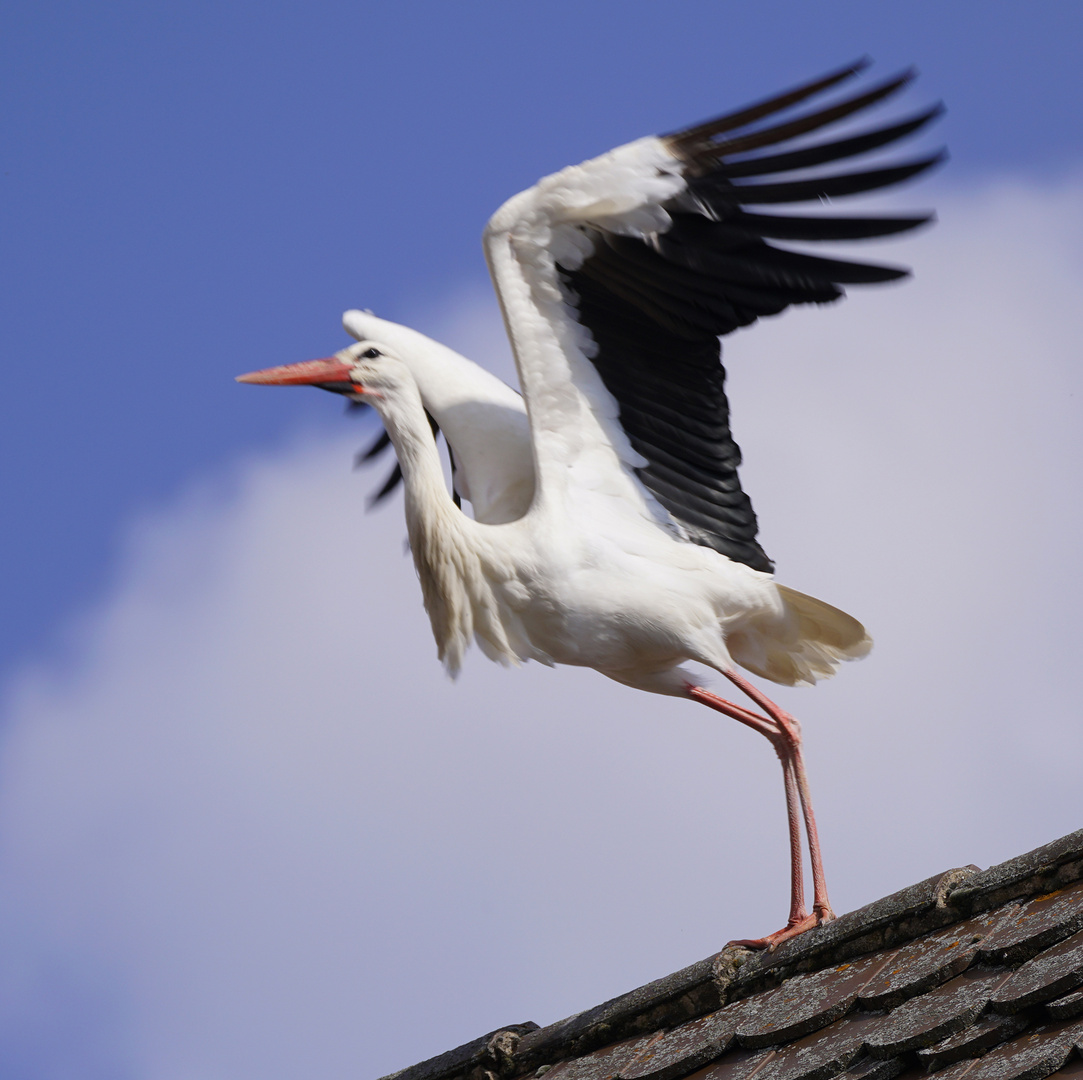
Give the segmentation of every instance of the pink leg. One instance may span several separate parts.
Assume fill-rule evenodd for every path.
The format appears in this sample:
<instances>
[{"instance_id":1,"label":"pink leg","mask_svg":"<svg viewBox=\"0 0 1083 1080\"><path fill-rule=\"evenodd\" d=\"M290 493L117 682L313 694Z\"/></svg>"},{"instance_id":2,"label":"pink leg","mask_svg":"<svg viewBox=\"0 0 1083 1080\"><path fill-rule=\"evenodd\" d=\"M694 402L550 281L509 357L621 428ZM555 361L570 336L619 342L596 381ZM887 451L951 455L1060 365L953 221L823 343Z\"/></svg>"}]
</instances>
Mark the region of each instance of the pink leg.
<instances>
[{"instance_id":1,"label":"pink leg","mask_svg":"<svg viewBox=\"0 0 1083 1080\"><path fill-rule=\"evenodd\" d=\"M788 820L791 858L791 901L789 918L784 928L764 938L731 942L753 948L772 948L780 942L834 917L828 900L818 839L801 749L800 729L795 719L781 709L745 679L735 673L723 672L727 677L768 714L763 716L728 701L702 688L690 686L687 693L690 697L758 731L770 740L780 759L783 768ZM802 866L801 821L803 816L808 836L814 886L814 905L812 915L805 908Z\"/></svg>"},{"instance_id":2,"label":"pink leg","mask_svg":"<svg viewBox=\"0 0 1083 1080\"><path fill-rule=\"evenodd\" d=\"M803 757L800 727L796 720L768 698L756 687L737 672L724 672L727 678L755 702L787 732L808 840L814 887L813 911L818 917L817 922L831 921L835 917L828 898L818 833L811 802L811 796Z\"/></svg>"}]
</instances>

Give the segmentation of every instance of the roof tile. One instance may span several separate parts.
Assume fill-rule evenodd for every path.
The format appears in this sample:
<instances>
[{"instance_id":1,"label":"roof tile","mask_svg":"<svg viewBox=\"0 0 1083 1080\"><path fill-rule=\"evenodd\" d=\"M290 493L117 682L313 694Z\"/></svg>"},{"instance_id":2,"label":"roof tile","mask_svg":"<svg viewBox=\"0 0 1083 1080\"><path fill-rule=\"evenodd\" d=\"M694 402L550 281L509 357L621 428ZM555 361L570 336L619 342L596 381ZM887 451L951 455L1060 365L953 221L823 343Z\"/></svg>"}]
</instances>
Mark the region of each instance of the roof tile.
<instances>
[{"instance_id":1,"label":"roof tile","mask_svg":"<svg viewBox=\"0 0 1083 1080\"><path fill-rule=\"evenodd\" d=\"M515 1055L519 1073L533 1072L540 1066L585 1053L624 1038L652 1032L700 1016L725 1004L722 987L728 985L731 949L722 952L594 1007L526 1034L519 1042ZM399 1080L416 1080L412 1075Z\"/></svg>"},{"instance_id":2,"label":"roof tile","mask_svg":"<svg viewBox=\"0 0 1083 1080\"><path fill-rule=\"evenodd\" d=\"M629 1039L593 1052L581 1057L564 1061L547 1070L545 1074L548 1080L614 1080L621 1068L651 1043L657 1040L658 1035Z\"/></svg>"},{"instance_id":3,"label":"roof tile","mask_svg":"<svg viewBox=\"0 0 1083 1080\"><path fill-rule=\"evenodd\" d=\"M930 1046L972 1025L985 1008L992 993L1010 976L1002 970L975 969L964 973L921 996L910 1000L890 1014L867 1041L869 1052L875 1057L889 1057Z\"/></svg>"},{"instance_id":4,"label":"roof tile","mask_svg":"<svg viewBox=\"0 0 1083 1080\"><path fill-rule=\"evenodd\" d=\"M1059 941L1083 929L1083 881L1037 898L1021 906L1016 913L1004 921L981 944L980 955L982 959L1000 963L1026 960Z\"/></svg>"},{"instance_id":5,"label":"roof tile","mask_svg":"<svg viewBox=\"0 0 1083 1080\"><path fill-rule=\"evenodd\" d=\"M1057 1020L1073 1018L1083 1013L1083 990L1079 990L1066 996L1047 1003L1045 1007L1046 1011L1052 1018Z\"/></svg>"},{"instance_id":6,"label":"roof tile","mask_svg":"<svg viewBox=\"0 0 1083 1080\"><path fill-rule=\"evenodd\" d=\"M521 1036L538 1030L538 1024L531 1022L521 1024L506 1025L434 1057L386 1076L381 1080L439 1080L450 1075L464 1074L473 1070L498 1067L500 1056L516 1043Z\"/></svg>"},{"instance_id":7,"label":"roof tile","mask_svg":"<svg viewBox=\"0 0 1083 1080\"><path fill-rule=\"evenodd\" d=\"M1015 1013L1034 1004L1055 1000L1083 984L1083 930L1057 945L1044 951L1015 971L1005 983L991 997L992 1006L998 1012Z\"/></svg>"},{"instance_id":8,"label":"roof tile","mask_svg":"<svg viewBox=\"0 0 1083 1080\"><path fill-rule=\"evenodd\" d=\"M620 1069L621 1080L674 1080L716 1059L733 1044L738 1025L742 1017L762 999L761 995L732 1004L698 1019L679 1026L643 1048L630 1062Z\"/></svg>"},{"instance_id":9,"label":"roof tile","mask_svg":"<svg viewBox=\"0 0 1083 1080\"><path fill-rule=\"evenodd\" d=\"M966 920L938 933L924 936L899 949L889 966L869 982L858 997L863 1008L874 1010L894 1007L906 999L940 984L965 970L977 955L979 944L1005 917L1005 912L1001 910Z\"/></svg>"},{"instance_id":10,"label":"roof tile","mask_svg":"<svg viewBox=\"0 0 1083 1080\"><path fill-rule=\"evenodd\" d=\"M880 953L864 959L828 968L815 973L792 977L764 996L758 1008L747 1011L737 1027L737 1039L743 1046L753 1047L775 1045L816 1031L839 1019L853 1007L861 991L892 959L894 953Z\"/></svg>"},{"instance_id":11,"label":"roof tile","mask_svg":"<svg viewBox=\"0 0 1083 1080\"><path fill-rule=\"evenodd\" d=\"M917 1059L930 1071L936 1070L958 1061L975 1057L994 1046L1013 1037L1028 1026L1028 1018L1021 1016L1004 1016L996 1014L985 1014L975 1023L931 1046L917 1051Z\"/></svg>"},{"instance_id":12,"label":"roof tile","mask_svg":"<svg viewBox=\"0 0 1083 1080\"><path fill-rule=\"evenodd\" d=\"M977 912L999 906L1010 900L1035 896L1083 878L1083 828L1046 845L975 874L960 883L950 891L948 898L951 905L964 912Z\"/></svg>"},{"instance_id":13,"label":"roof tile","mask_svg":"<svg viewBox=\"0 0 1083 1080\"><path fill-rule=\"evenodd\" d=\"M873 1059L866 1054L862 1054L839 1076L838 1080L892 1080L904 1070L905 1066L902 1060L895 1058L884 1060Z\"/></svg>"},{"instance_id":14,"label":"roof tile","mask_svg":"<svg viewBox=\"0 0 1083 1080\"><path fill-rule=\"evenodd\" d=\"M1083 1080L1083 1060L1077 1059L1073 1059L1070 1063L1055 1074L1056 1080Z\"/></svg>"},{"instance_id":15,"label":"roof tile","mask_svg":"<svg viewBox=\"0 0 1083 1080\"><path fill-rule=\"evenodd\" d=\"M1080 1037L1083 1021L1071 1021L1058 1024L1044 1026L992 1049L985 1056L974 1061L962 1062L936 1074L939 1080L991 1080L1042 1080L1062 1067L1067 1061Z\"/></svg>"},{"instance_id":16,"label":"roof tile","mask_svg":"<svg viewBox=\"0 0 1083 1080\"><path fill-rule=\"evenodd\" d=\"M740 1050L727 1054L720 1060L692 1074L687 1080L752 1080L774 1055L776 1051L768 1049L766 1050Z\"/></svg>"},{"instance_id":17,"label":"roof tile","mask_svg":"<svg viewBox=\"0 0 1083 1080\"><path fill-rule=\"evenodd\" d=\"M780 1048L757 1074L756 1080L829 1080L845 1070L859 1055L866 1040L884 1019L882 1014L859 1013L840 1019L828 1027Z\"/></svg>"}]
</instances>

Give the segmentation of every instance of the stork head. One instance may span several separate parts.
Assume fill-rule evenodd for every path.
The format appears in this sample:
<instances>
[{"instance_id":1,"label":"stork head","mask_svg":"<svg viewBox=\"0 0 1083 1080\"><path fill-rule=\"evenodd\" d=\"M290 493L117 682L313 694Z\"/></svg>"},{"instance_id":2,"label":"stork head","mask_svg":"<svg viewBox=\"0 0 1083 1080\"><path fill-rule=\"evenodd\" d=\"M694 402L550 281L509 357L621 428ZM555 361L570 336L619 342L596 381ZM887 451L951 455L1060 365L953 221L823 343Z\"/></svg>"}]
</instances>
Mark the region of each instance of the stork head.
<instances>
[{"instance_id":1,"label":"stork head","mask_svg":"<svg viewBox=\"0 0 1083 1080\"><path fill-rule=\"evenodd\" d=\"M238 376L236 381L251 384L291 386L308 385L347 396L355 401L365 402L375 397L382 397L410 380L408 369L387 347L377 342L365 340L337 352L331 357L265 369Z\"/></svg>"}]
</instances>

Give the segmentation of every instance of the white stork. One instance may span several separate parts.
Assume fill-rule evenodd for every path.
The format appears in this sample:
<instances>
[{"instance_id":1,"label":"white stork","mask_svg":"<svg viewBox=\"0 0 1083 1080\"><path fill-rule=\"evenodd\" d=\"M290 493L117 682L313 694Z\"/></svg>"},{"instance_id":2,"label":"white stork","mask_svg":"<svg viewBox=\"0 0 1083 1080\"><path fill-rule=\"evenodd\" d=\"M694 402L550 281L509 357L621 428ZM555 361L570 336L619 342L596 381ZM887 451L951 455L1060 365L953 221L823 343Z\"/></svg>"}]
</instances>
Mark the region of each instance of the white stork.
<instances>
[{"instance_id":1,"label":"white stork","mask_svg":"<svg viewBox=\"0 0 1083 1080\"><path fill-rule=\"evenodd\" d=\"M483 243L517 365L523 397L477 365L415 331L354 310L343 321L358 342L327 359L283 366L239 377L245 383L318 386L374 406L382 421L399 462L384 494L402 478L411 549L440 657L454 676L472 639L494 661L585 665L631 687L698 701L766 735L783 763L791 855L791 912L783 929L743 945L768 948L832 917L796 721L738 673L738 666L780 685L810 684L869 652L871 641L860 623L834 607L778 584L757 538L757 520L738 480L739 450L730 433L718 337L795 304L839 299L842 284L886 282L908 271L796 253L769 241L827 241L879 237L917 227L932 215L893 217L781 216L749 211L748 206L830 199L898 183L934 165L941 155L859 171L821 175L818 166L879 149L924 127L941 107L858 134L756 155L872 106L906 85L909 73L786 122L759 123L860 72L861 62L764 102L668 136L644 138L543 179L502 206L488 222ZM696 683L684 662L696 661L721 673L761 711L728 702ZM814 893L811 913L806 909L802 873L801 819L808 838ZM447 491L434 435L440 429L452 453L455 492ZM459 496L471 502L473 518L462 511Z\"/></svg>"}]
</instances>

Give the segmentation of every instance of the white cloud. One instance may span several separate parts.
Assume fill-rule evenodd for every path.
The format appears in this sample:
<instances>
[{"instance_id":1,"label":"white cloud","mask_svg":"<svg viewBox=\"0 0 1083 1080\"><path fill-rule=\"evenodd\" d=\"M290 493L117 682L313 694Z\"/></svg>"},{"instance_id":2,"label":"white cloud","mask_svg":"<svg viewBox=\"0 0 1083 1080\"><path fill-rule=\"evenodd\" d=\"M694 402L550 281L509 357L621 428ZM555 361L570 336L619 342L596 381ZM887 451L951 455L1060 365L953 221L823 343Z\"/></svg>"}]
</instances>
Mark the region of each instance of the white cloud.
<instances>
[{"instance_id":1,"label":"white cloud","mask_svg":"<svg viewBox=\"0 0 1083 1080\"><path fill-rule=\"evenodd\" d=\"M9 688L0 769L0 915L9 934L0 992L0 1053L28 1076L147 1078L377 1076L510 1021L550 1021L709 954L728 938L773 930L785 917L785 838L778 770L763 740L688 704L635 693L585 671L502 670L475 656L456 686L442 678L394 509L363 514L368 483L348 470L357 427L330 441L303 439L274 458L249 461L133 531L127 575L114 597L80 622L69 657L22 673ZM765 542L785 581L854 611L878 638L874 655L818 689L777 694L803 719L836 907L845 910L949 866L1005 858L1079 826L1075 774L1083 743L1074 702L1080 576L1081 184L1045 191L1007 186L940 200L941 224L904 251L919 276L904 288L858 291L841 309L793 313L727 343L732 400ZM450 343L496 341L492 304L471 298L456 323L439 311Z\"/></svg>"}]
</instances>

